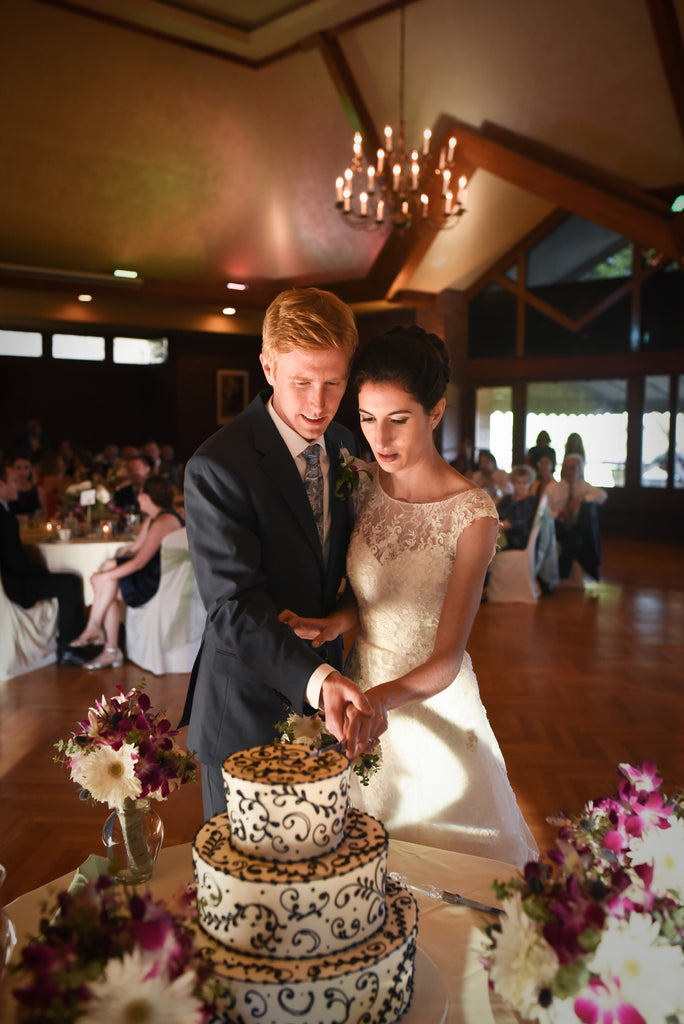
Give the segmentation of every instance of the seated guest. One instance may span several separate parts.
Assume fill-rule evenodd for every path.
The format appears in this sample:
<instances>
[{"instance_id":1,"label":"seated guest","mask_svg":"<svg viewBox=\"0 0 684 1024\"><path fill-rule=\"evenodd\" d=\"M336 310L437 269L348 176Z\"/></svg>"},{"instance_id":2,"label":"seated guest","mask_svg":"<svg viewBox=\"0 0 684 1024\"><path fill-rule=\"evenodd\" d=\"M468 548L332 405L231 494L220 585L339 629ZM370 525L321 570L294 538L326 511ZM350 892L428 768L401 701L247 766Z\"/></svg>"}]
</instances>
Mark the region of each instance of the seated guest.
<instances>
[{"instance_id":1,"label":"seated guest","mask_svg":"<svg viewBox=\"0 0 684 1024\"><path fill-rule=\"evenodd\" d=\"M479 487L487 492L497 504L505 494L513 494L513 486L507 473L503 470L498 469L496 459L491 450L481 449L478 454L477 469L470 475L470 479Z\"/></svg>"},{"instance_id":2,"label":"seated guest","mask_svg":"<svg viewBox=\"0 0 684 1024\"><path fill-rule=\"evenodd\" d=\"M527 546L541 495L531 493L531 488L535 478L534 470L529 465L513 466L510 476L514 489L514 495L505 495L499 503L498 510L502 529L506 539L506 547L501 550L524 550ZM551 594L554 586L558 583L559 573L555 533L553 519L545 509L540 516L535 551L535 576L544 594Z\"/></svg>"},{"instance_id":3,"label":"seated guest","mask_svg":"<svg viewBox=\"0 0 684 1024\"><path fill-rule=\"evenodd\" d=\"M597 507L606 501L607 493L601 488L593 486L584 479L584 461L579 454L570 454L565 456L562 467L560 481L550 483L545 491L549 508L555 521L556 536L559 544L559 569L561 579L568 578L575 560L588 575L599 581L602 552Z\"/></svg>"},{"instance_id":4,"label":"seated guest","mask_svg":"<svg viewBox=\"0 0 684 1024\"><path fill-rule=\"evenodd\" d=\"M145 518L136 538L123 555L106 561L100 570L91 577L94 595L87 624L81 635L72 643L75 648L104 642L104 649L100 655L86 664L85 668L91 670L120 666L124 656L118 646L120 618L118 601L123 600L129 607L138 607L147 603L158 590L161 576L160 546L164 537L184 526L184 521L173 507L173 488L169 481L159 476L150 476L144 481L138 500Z\"/></svg>"},{"instance_id":5,"label":"seated guest","mask_svg":"<svg viewBox=\"0 0 684 1024\"><path fill-rule=\"evenodd\" d=\"M57 643L58 661L60 665L82 665L83 659L69 649L70 640L82 630L84 617L82 581L78 575L70 573L52 573L32 562L28 557L20 539L18 521L10 509L10 503L18 499L15 471L4 461L0 463L0 574L4 591L10 601L24 608L30 608L40 600L56 597L58 601L58 634Z\"/></svg>"},{"instance_id":6,"label":"seated guest","mask_svg":"<svg viewBox=\"0 0 684 1024\"><path fill-rule=\"evenodd\" d=\"M127 481L114 492L113 503L119 509L139 514L141 510L138 498L145 480L150 476L152 469L152 463L147 455L136 454L129 457L126 463Z\"/></svg>"},{"instance_id":7,"label":"seated guest","mask_svg":"<svg viewBox=\"0 0 684 1024\"><path fill-rule=\"evenodd\" d=\"M513 494L504 495L499 502L498 508L500 523L506 539L506 548L523 550L527 545L539 499L530 491L536 475L530 466L518 465L511 470L510 477L514 490Z\"/></svg>"},{"instance_id":8,"label":"seated guest","mask_svg":"<svg viewBox=\"0 0 684 1024\"><path fill-rule=\"evenodd\" d=\"M539 457L536 466L537 477L532 486L532 493L541 498L546 488L550 483L555 482L555 473L556 463L555 452L553 458L549 455L543 454Z\"/></svg>"},{"instance_id":9,"label":"seated guest","mask_svg":"<svg viewBox=\"0 0 684 1024\"><path fill-rule=\"evenodd\" d=\"M66 476L64 459L60 454L54 451L47 451L41 456L38 480L38 485L44 490L46 507L46 517L51 520L57 513L63 493L72 481Z\"/></svg>"},{"instance_id":10,"label":"seated guest","mask_svg":"<svg viewBox=\"0 0 684 1024\"><path fill-rule=\"evenodd\" d=\"M152 472L165 477L170 480L175 487L179 487L180 482L178 469L174 462L163 458L160 447L155 440L149 439L144 443L143 448L144 453L151 459L153 466Z\"/></svg>"},{"instance_id":11,"label":"seated guest","mask_svg":"<svg viewBox=\"0 0 684 1024\"><path fill-rule=\"evenodd\" d=\"M18 500L10 502L10 511L16 515L25 515L45 520L47 511L46 506L46 497L43 488L38 486L34 472L34 468L28 452L20 450L14 453L11 460L11 467L15 473L15 479L18 492Z\"/></svg>"}]
</instances>

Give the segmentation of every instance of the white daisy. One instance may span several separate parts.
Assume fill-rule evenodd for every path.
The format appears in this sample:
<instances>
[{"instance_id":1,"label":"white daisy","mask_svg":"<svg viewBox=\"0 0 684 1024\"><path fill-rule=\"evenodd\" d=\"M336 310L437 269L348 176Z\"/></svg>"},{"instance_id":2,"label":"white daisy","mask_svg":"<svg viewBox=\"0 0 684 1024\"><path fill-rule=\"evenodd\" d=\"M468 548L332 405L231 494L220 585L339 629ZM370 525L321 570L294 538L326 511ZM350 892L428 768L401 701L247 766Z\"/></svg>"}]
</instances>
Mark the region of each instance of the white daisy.
<instances>
[{"instance_id":1,"label":"white daisy","mask_svg":"<svg viewBox=\"0 0 684 1024\"><path fill-rule=\"evenodd\" d=\"M125 797L138 798L142 788L139 780L134 773L136 747L132 744L124 744L118 752L106 745L100 745L88 754L75 755L71 761L71 778L91 794L93 800L106 803L112 808L122 808Z\"/></svg>"},{"instance_id":2,"label":"white daisy","mask_svg":"<svg viewBox=\"0 0 684 1024\"><path fill-rule=\"evenodd\" d=\"M671 827L665 829L653 828L646 830L640 838L633 841L631 848L633 864L653 863L654 871L652 889L663 895L669 890L675 890L678 900L684 902L684 820L671 818Z\"/></svg>"},{"instance_id":3,"label":"white daisy","mask_svg":"<svg viewBox=\"0 0 684 1024\"><path fill-rule=\"evenodd\" d=\"M631 1004L649 1021L663 1020L677 1010L681 995L684 972L684 956L680 947L671 946L659 938L659 923L644 915L633 913L629 920L610 919L589 968L605 980L618 979L623 1000Z\"/></svg>"},{"instance_id":4,"label":"white daisy","mask_svg":"<svg viewBox=\"0 0 684 1024\"><path fill-rule=\"evenodd\" d=\"M87 1005L86 1011L79 1019L79 1024L199 1024L202 1020L202 1004L191 992L196 978L188 971L170 983L164 973L154 977L148 977L149 967L144 961L138 949L131 954L125 954L122 960L112 959L106 966L104 978L90 986L93 996Z\"/></svg>"},{"instance_id":5,"label":"white daisy","mask_svg":"<svg viewBox=\"0 0 684 1024\"><path fill-rule=\"evenodd\" d=\"M517 892L504 903L505 916L501 919L501 934L497 936L496 956L489 972L496 992L525 1017L534 1018L539 1010L538 995L541 988L549 987L559 967L559 962L555 952L544 939L540 927L523 911L521 895Z\"/></svg>"},{"instance_id":6,"label":"white daisy","mask_svg":"<svg viewBox=\"0 0 684 1024\"><path fill-rule=\"evenodd\" d=\"M293 727L293 735L295 743L312 746L316 746L320 743L323 730L323 724L320 718L293 715L287 720Z\"/></svg>"}]
</instances>

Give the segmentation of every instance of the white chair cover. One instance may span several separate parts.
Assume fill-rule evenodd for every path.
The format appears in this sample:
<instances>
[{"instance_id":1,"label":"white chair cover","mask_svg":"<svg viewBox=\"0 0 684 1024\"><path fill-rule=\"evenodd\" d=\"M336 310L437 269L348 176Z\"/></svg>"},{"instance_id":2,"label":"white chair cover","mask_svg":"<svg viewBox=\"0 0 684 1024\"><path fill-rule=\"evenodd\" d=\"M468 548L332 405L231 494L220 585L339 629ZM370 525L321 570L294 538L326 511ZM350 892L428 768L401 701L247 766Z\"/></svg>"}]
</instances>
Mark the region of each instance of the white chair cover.
<instances>
[{"instance_id":1,"label":"white chair cover","mask_svg":"<svg viewBox=\"0 0 684 1024\"><path fill-rule=\"evenodd\" d=\"M201 642L205 619L205 611L198 590L190 557L186 529L182 528L165 536L161 546L161 577L158 592L143 606L126 609L126 652L129 660L158 676L169 672L190 672Z\"/></svg>"},{"instance_id":2,"label":"white chair cover","mask_svg":"<svg viewBox=\"0 0 684 1024\"><path fill-rule=\"evenodd\" d=\"M9 600L0 584L0 681L4 681L55 662L57 657L57 629L58 603L56 598L41 600L29 609L25 609Z\"/></svg>"},{"instance_id":3,"label":"white chair cover","mask_svg":"<svg viewBox=\"0 0 684 1024\"><path fill-rule=\"evenodd\" d=\"M539 569L537 550L537 539L539 534L542 516L549 516L546 504L546 499L543 495L536 511L526 548L521 550L511 549L497 552L489 568L489 578L486 590L488 600L497 603L536 603L540 592L537 576Z\"/></svg>"}]
</instances>

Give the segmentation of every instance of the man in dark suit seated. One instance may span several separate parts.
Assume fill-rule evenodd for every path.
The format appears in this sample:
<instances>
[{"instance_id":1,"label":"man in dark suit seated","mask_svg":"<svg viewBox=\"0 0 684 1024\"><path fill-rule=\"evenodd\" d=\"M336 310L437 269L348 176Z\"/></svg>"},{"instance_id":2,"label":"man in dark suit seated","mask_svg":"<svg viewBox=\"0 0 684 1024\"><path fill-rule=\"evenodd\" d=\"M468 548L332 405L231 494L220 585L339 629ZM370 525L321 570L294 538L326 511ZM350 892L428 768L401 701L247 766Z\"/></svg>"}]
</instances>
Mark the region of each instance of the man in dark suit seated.
<instances>
[{"instance_id":1,"label":"man in dark suit seated","mask_svg":"<svg viewBox=\"0 0 684 1024\"><path fill-rule=\"evenodd\" d=\"M128 482L116 490L113 497L113 504L122 511L133 512L139 515L140 511L138 501L138 496L145 481L152 471L153 465L152 461L146 454L137 454L128 458L126 463Z\"/></svg>"},{"instance_id":2,"label":"man in dark suit seated","mask_svg":"<svg viewBox=\"0 0 684 1024\"><path fill-rule=\"evenodd\" d=\"M243 412L205 441L187 464L185 475L185 504L189 546L200 593L207 612L205 634L193 671L181 724L189 724L187 743L201 763L204 813L207 818L226 809L221 767L225 758L235 751L275 741L275 725L292 710L301 715L324 711L327 729L346 744L347 754L355 756L362 717L370 713L369 703L356 684L341 674L343 651L340 639L315 649L282 621L288 610L314 619L329 614L336 606L352 524L350 501L334 493L342 446L353 453L357 447L352 433L332 421L346 387L350 360L358 342L352 310L329 292L308 288L281 292L268 309L264 320L261 362L269 386Z\"/></svg>"},{"instance_id":3,"label":"man in dark suit seated","mask_svg":"<svg viewBox=\"0 0 684 1024\"><path fill-rule=\"evenodd\" d=\"M57 597L59 606L58 617L58 661L60 665L83 665L85 658L68 649L70 642L79 635L85 624L82 581L78 575L70 573L51 573L30 560L20 540L19 527L16 517L9 509L9 504L17 499L18 493L14 470L4 461L0 461L0 574L3 588L8 599L24 608L31 608L38 600Z\"/></svg>"}]
</instances>

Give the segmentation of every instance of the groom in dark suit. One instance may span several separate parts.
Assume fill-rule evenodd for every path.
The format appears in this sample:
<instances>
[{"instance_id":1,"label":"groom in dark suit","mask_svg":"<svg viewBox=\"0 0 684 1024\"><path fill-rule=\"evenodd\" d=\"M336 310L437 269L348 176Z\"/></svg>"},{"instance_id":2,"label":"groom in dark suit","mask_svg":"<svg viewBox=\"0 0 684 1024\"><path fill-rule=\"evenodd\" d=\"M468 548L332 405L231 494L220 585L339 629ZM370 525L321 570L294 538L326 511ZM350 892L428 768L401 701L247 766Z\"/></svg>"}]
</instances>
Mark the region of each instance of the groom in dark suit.
<instances>
[{"instance_id":1,"label":"groom in dark suit","mask_svg":"<svg viewBox=\"0 0 684 1024\"><path fill-rule=\"evenodd\" d=\"M328 730L345 743L350 757L356 753L360 719L371 711L358 686L341 674L342 648L340 640L315 650L278 618L288 608L305 617L324 617L334 609L343 575L351 525L350 503L334 496L340 447L355 451L354 435L332 421L346 387L349 364L359 339L351 310L333 294L312 288L282 292L270 306L264 318L261 361L268 387L242 413L203 443L187 465L185 476L185 509L192 561L207 615L204 637L193 671L181 725L189 724L187 743L201 762L203 802L206 818L226 810L221 764L233 752L275 740L275 724L293 710L301 715L323 709Z\"/></svg>"}]
</instances>

